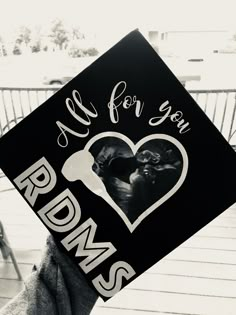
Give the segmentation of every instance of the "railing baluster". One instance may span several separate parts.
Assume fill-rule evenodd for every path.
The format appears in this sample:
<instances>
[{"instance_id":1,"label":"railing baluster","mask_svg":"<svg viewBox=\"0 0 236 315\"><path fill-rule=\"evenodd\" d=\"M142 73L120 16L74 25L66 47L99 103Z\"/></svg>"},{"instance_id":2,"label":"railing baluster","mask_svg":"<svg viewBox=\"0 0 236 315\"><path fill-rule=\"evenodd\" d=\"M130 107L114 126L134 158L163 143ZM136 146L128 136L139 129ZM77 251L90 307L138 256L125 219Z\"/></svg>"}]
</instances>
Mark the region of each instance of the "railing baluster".
<instances>
[{"instance_id":1,"label":"railing baluster","mask_svg":"<svg viewBox=\"0 0 236 315\"><path fill-rule=\"evenodd\" d=\"M234 106L233 110L231 123L230 128L228 139L228 141L229 143L232 138L236 131L236 129L232 134L233 125L235 117L236 111L236 91L234 94Z\"/></svg>"},{"instance_id":2,"label":"railing baluster","mask_svg":"<svg viewBox=\"0 0 236 315\"><path fill-rule=\"evenodd\" d=\"M39 107L40 106L39 95L38 96L39 91L37 90L36 89L36 93L37 107Z\"/></svg>"},{"instance_id":3,"label":"railing baluster","mask_svg":"<svg viewBox=\"0 0 236 315\"><path fill-rule=\"evenodd\" d=\"M196 93L195 102L198 104L199 93L197 91Z\"/></svg>"},{"instance_id":4,"label":"railing baluster","mask_svg":"<svg viewBox=\"0 0 236 315\"><path fill-rule=\"evenodd\" d=\"M203 111L204 109L204 113L206 113L208 104L208 95L209 95L207 91L206 96L205 105Z\"/></svg>"},{"instance_id":5,"label":"railing baluster","mask_svg":"<svg viewBox=\"0 0 236 315\"><path fill-rule=\"evenodd\" d=\"M19 99L21 111L21 115L23 119L25 117L24 113L24 109L23 108L21 94L21 90L18 90Z\"/></svg>"},{"instance_id":6,"label":"railing baluster","mask_svg":"<svg viewBox=\"0 0 236 315\"><path fill-rule=\"evenodd\" d=\"M5 102L4 91L5 90L1 90L1 94L3 105L5 116L7 125L6 123L6 126L3 127L3 133L7 127L9 131L10 130L10 126L8 114Z\"/></svg>"},{"instance_id":7,"label":"railing baluster","mask_svg":"<svg viewBox=\"0 0 236 315\"><path fill-rule=\"evenodd\" d=\"M15 123L16 125L17 123L17 119L16 112L14 104L13 95L12 96L13 90L11 90L9 91L10 95L11 102L13 113L13 120Z\"/></svg>"},{"instance_id":8,"label":"railing baluster","mask_svg":"<svg viewBox=\"0 0 236 315\"><path fill-rule=\"evenodd\" d=\"M216 112L218 100L219 93L216 93L216 97L214 109L213 115L212 122L215 123Z\"/></svg>"},{"instance_id":9,"label":"railing baluster","mask_svg":"<svg viewBox=\"0 0 236 315\"><path fill-rule=\"evenodd\" d=\"M32 111L32 109L30 95L30 90L27 90L27 95L29 104L30 114Z\"/></svg>"},{"instance_id":10,"label":"railing baluster","mask_svg":"<svg viewBox=\"0 0 236 315\"><path fill-rule=\"evenodd\" d=\"M223 114L222 119L220 130L221 134L223 132L223 128L225 119L227 106L229 93L226 93L226 96L225 101Z\"/></svg>"}]
</instances>

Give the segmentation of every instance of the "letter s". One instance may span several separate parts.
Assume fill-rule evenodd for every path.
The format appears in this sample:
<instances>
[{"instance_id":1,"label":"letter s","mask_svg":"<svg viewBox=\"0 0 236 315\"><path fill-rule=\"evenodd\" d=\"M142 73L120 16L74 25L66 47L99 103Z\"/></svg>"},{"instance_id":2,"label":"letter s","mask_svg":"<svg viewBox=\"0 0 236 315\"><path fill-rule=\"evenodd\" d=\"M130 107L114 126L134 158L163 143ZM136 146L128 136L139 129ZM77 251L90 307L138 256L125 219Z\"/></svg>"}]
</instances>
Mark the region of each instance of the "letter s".
<instances>
[{"instance_id":1,"label":"letter s","mask_svg":"<svg viewBox=\"0 0 236 315\"><path fill-rule=\"evenodd\" d=\"M122 286L122 279L123 277L127 280L131 279L136 273L132 267L127 263L123 261L118 261L111 266L109 274L109 280L107 281L106 282L101 274L92 280L92 282L97 291L103 295L105 297L111 297L121 290Z\"/></svg>"}]
</instances>

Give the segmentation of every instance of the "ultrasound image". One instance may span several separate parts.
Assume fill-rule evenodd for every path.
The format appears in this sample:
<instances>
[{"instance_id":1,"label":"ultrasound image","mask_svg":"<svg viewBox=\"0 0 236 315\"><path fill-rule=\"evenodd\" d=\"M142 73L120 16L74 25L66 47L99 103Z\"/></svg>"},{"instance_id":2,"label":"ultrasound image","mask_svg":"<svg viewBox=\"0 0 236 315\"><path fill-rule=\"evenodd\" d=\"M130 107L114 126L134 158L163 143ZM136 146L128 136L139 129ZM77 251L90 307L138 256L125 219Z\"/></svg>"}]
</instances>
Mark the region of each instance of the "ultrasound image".
<instances>
[{"instance_id":1,"label":"ultrasound image","mask_svg":"<svg viewBox=\"0 0 236 315\"><path fill-rule=\"evenodd\" d=\"M108 192L111 197L125 214L129 218L130 222L134 222L141 213L166 194L170 190L174 187L181 175L183 164L182 156L176 146L167 140L159 139L150 140L143 144L134 155L131 149L126 142L121 139L113 137L107 137L96 141L91 147L90 151L94 158L93 170L102 180Z\"/></svg>"}]
</instances>

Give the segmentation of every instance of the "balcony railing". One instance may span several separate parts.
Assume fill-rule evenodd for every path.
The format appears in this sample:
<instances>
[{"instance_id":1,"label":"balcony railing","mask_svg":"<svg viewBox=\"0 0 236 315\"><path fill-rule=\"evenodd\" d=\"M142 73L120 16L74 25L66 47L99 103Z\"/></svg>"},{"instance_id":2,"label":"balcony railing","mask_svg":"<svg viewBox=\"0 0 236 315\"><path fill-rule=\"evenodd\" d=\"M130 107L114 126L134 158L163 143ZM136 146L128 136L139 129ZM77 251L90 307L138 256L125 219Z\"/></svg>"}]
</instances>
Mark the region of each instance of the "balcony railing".
<instances>
[{"instance_id":1,"label":"balcony railing","mask_svg":"<svg viewBox=\"0 0 236 315\"><path fill-rule=\"evenodd\" d=\"M61 86L44 86L42 87L4 87L0 88L0 137L12 128L21 120L55 93ZM214 89L212 90L189 90L189 92L202 109L223 135L228 142L232 145L236 145L236 121L235 117L236 113L236 89L221 89L223 90Z\"/></svg>"},{"instance_id":2,"label":"balcony railing","mask_svg":"<svg viewBox=\"0 0 236 315\"><path fill-rule=\"evenodd\" d=\"M44 87L0 87L0 137L8 131L35 109L39 106L44 102L57 91L61 87L48 87L42 86Z\"/></svg>"},{"instance_id":3,"label":"balcony railing","mask_svg":"<svg viewBox=\"0 0 236 315\"><path fill-rule=\"evenodd\" d=\"M214 89L210 90L190 90L188 91L197 103L210 119L213 123L218 129L229 143L234 146L236 145L236 116L235 118L236 112L236 89Z\"/></svg>"}]
</instances>

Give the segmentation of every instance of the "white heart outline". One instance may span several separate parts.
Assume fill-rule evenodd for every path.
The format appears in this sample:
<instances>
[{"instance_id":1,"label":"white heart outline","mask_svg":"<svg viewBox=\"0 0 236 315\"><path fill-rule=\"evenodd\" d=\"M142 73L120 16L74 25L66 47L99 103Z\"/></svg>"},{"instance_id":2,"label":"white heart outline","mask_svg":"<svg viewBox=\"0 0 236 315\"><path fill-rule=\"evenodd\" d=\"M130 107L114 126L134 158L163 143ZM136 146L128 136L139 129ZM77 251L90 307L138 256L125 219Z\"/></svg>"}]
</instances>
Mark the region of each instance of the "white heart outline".
<instances>
[{"instance_id":1,"label":"white heart outline","mask_svg":"<svg viewBox=\"0 0 236 315\"><path fill-rule=\"evenodd\" d=\"M143 220L155 210L172 196L173 196L182 185L186 177L188 169L188 164L189 166L187 152L183 146L178 140L171 136L164 134L152 134L147 136L143 138L135 144L125 135L117 132L109 131L107 132L103 132L95 136L88 141L84 148L84 150L90 151L89 150L94 143L98 140L107 137L115 137L120 139L124 141L128 144L132 151L134 155L135 155L139 148L145 143L151 140L158 139L170 141L172 143L178 148L181 153L183 160L183 166L181 175L179 179L172 189L166 193L166 194L153 204L141 214L139 216L132 224L125 214L118 205L111 201L106 200L111 207L115 210L122 219L128 228L131 234Z\"/></svg>"}]
</instances>

